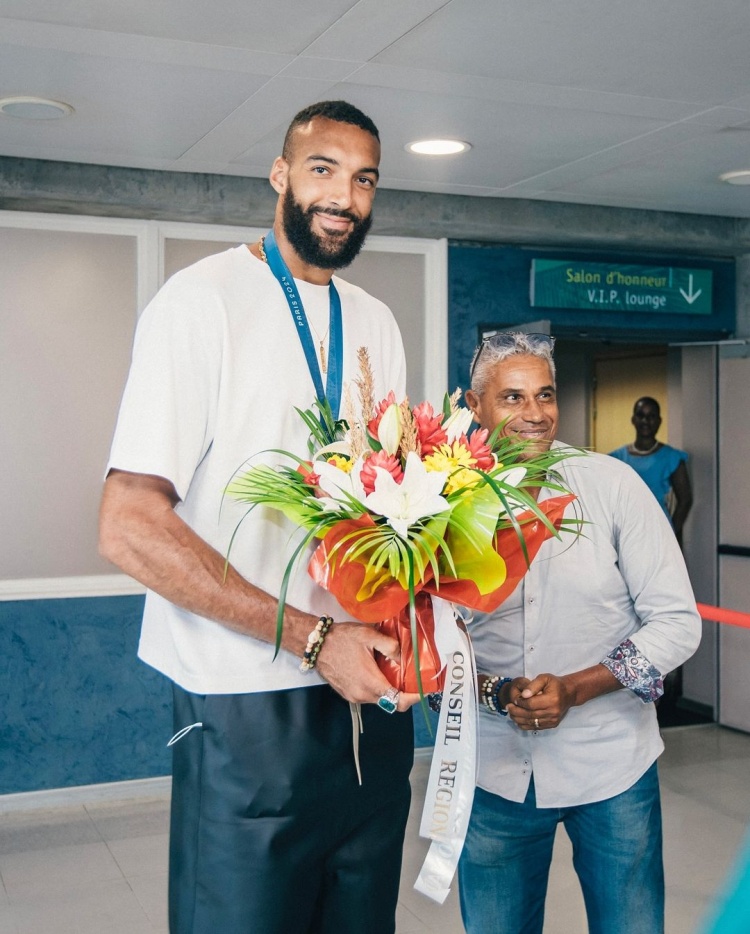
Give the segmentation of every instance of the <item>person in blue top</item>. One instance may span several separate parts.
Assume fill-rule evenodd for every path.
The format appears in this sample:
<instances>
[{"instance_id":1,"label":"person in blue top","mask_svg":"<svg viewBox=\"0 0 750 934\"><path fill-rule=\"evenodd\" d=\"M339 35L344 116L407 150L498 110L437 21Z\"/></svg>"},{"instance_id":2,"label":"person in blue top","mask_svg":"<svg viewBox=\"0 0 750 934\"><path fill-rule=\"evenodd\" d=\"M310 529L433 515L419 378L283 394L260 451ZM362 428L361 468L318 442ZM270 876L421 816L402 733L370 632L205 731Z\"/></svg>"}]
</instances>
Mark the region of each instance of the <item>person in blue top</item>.
<instances>
[{"instance_id":1,"label":"person in blue top","mask_svg":"<svg viewBox=\"0 0 750 934\"><path fill-rule=\"evenodd\" d=\"M692 505L692 491L686 464L688 453L657 441L656 436L662 422L659 403L651 397L641 397L635 403L631 420L636 432L635 441L611 452L611 456L625 462L635 469L656 497L673 526L678 542L682 544L683 526ZM674 508L670 511L669 504L671 490L674 500Z\"/></svg>"}]
</instances>

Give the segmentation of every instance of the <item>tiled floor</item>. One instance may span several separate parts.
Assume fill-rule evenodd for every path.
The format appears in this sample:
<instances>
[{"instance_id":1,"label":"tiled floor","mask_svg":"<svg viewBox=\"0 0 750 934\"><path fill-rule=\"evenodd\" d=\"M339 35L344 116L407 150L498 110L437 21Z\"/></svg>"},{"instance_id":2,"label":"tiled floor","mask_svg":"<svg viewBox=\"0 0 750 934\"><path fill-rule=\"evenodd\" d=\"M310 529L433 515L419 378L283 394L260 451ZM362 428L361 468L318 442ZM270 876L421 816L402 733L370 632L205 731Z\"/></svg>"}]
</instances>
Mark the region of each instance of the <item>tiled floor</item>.
<instances>
[{"instance_id":1,"label":"tiled floor","mask_svg":"<svg viewBox=\"0 0 750 934\"><path fill-rule=\"evenodd\" d=\"M167 841L167 792L154 793L153 786L146 785L147 796L126 800L91 800L73 805L17 810L18 800L0 797L0 934L150 934L167 931L165 912ZM667 879L667 934L691 934L728 870L750 819L750 736L710 725L669 729L664 732L667 749L660 764L665 820L665 856ZM414 801L407 838L397 934L458 934L462 931L455 890L443 907L434 904L411 889L427 846L416 834L430 760L420 757L413 770ZM586 934L581 896L570 863L570 849L563 831L558 836L549 889L545 934Z\"/></svg>"}]
</instances>

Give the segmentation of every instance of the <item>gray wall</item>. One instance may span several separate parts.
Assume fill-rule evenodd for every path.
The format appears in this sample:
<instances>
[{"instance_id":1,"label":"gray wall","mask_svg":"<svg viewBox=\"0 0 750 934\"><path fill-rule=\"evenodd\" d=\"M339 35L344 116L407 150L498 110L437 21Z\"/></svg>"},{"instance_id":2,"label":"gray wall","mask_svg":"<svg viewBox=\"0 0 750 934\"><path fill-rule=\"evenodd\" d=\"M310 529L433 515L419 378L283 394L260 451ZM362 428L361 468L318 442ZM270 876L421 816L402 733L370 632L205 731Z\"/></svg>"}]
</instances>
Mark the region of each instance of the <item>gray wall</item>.
<instances>
[{"instance_id":1,"label":"gray wall","mask_svg":"<svg viewBox=\"0 0 750 934\"><path fill-rule=\"evenodd\" d=\"M682 410L680 447L690 452L689 468L694 495L694 504L686 523L684 534L684 551L697 601L715 606L718 596L717 571L717 521L718 499L717 459L718 445L717 404L717 350L713 347L682 348L681 384ZM685 664L683 671L683 692L692 699L712 707L716 707L717 675L717 624L704 621L702 642L695 656ZM677 414L672 412L670 396L670 442L672 438L672 420Z\"/></svg>"},{"instance_id":2,"label":"gray wall","mask_svg":"<svg viewBox=\"0 0 750 934\"><path fill-rule=\"evenodd\" d=\"M750 523L748 519L750 496L750 408L748 404L748 386L750 382L750 360L745 349L726 347L719 360L719 409L720 413L719 468L719 545L750 549ZM719 720L726 725L750 732L750 682L747 675L750 664L750 630L733 626L722 626L719 630ZM722 554L719 559L719 601L726 608L750 611L750 557L745 554Z\"/></svg>"},{"instance_id":3,"label":"gray wall","mask_svg":"<svg viewBox=\"0 0 750 934\"><path fill-rule=\"evenodd\" d=\"M373 234L468 240L513 244L555 245L669 252L681 251L721 257L750 254L750 219L720 217L538 201L447 195L378 189ZM142 218L267 227L273 219L276 196L265 179L146 170L4 157L0 157L0 209Z\"/></svg>"},{"instance_id":4,"label":"gray wall","mask_svg":"<svg viewBox=\"0 0 750 934\"><path fill-rule=\"evenodd\" d=\"M135 237L98 233L0 228L0 420L3 442L9 449L3 463L0 505L4 534L0 538L0 579L60 577L111 573L111 566L98 557L96 546L98 498L120 395L129 363L136 311Z\"/></svg>"}]
</instances>

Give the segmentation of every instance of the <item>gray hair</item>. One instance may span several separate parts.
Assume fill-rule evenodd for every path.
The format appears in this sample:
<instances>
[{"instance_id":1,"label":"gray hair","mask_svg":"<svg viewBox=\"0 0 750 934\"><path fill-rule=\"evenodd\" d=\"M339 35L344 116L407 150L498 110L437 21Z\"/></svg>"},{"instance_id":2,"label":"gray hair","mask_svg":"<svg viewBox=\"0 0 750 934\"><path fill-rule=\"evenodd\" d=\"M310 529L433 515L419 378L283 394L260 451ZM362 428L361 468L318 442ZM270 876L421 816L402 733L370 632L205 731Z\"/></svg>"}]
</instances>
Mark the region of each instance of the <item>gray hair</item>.
<instances>
[{"instance_id":1,"label":"gray hair","mask_svg":"<svg viewBox=\"0 0 750 934\"><path fill-rule=\"evenodd\" d=\"M477 394L481 396L491 378L491 372L496 365L514 355L530 355L545 360L549 366L553 384L555 383L555 365L553 357L554 338L545 334L533 334L521 332L498 332L482 340L475 351L470 370L471 389Z\"/></svg>"}]
</instances>

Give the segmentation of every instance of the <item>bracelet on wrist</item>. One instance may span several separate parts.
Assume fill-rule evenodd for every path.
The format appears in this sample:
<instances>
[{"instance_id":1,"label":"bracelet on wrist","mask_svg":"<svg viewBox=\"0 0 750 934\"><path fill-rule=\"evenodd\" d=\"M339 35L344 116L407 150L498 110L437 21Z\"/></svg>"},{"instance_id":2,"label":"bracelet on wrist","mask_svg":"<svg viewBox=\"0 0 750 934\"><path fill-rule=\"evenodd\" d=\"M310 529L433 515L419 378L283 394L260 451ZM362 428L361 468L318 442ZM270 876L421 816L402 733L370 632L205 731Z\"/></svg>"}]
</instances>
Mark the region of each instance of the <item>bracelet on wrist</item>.
<instances>
[{"instance_id":1,"label":"bracelet on wrist","mask_svg":"<svg viewBox=\"0 0 750 934\"><path fill-rule=\"evenodd\" d=\"M480 691L480 699L490 712L504 716L508 716L507 710L500 705L500 693L505 684L510 683L513 679L509 677L493 676L486 678ZM439 691L427 695L428 706L435 712L440 713L443 696Z\"/></svg>"},{"instance_id":2,"label":"bracelet on wrist","mask_svg":"<svg viewBox=\"0 0 750 934\"><path fill-rule=\"evenodd\" d=\"M303 672L308 672L314 669L327 634L334 622L330 616L321 616L318 621L315 627L308 636L308 641L299 668Z\"/></svg>"},{"instance_id":3,"label":"bracelet on wrist","mask_svg":"<svg viewBox=\"0 0 750 934\"><path fill-rule=\"evenodd\" d=\"M443 696L442 692L434 692L427 695L428 706L433 712L440 713L441 709Z\"/></svg>"},{"instance_id":4,"label":"bracelet on wrist","mask_svg":"<svg viewBox=\"0 0 750 934\"><path fill-rule=\"evenodd\" d=\"M508 716L507 708L502 706L500 702L500 694L504 685L511 683L513 679L510 677L504 677L499 680L493 689L493 699L496 710L502 716Z\"/></svg>"},{"instance_id":5,"label":"bracelet on wrist","mask_svg":"<svg viewBox=\"0 0 750 934\"><path fill-rule=\"evenodd\" d=\"M502 677L498 675L496 676L486 677L480 692L481 699L485 707L492 713L499 714L503 716L507 716L507 710L500 703L500 694L504 685L510 683L513 679L509 677Z\"/></svg>"},{"instance_id":6,"label":"bracelet on wrist","mask_svg":"<svg viewBox=\"0 0 750 934\"><path fill-rule=\"evenodd\" d=\"M494 713L498 712L493 699L493 690L495 686L500 680L500 676L487 676L484 680L480 694L481 699L484 705L490 712Z\"/></svg>"}]
</instances>

